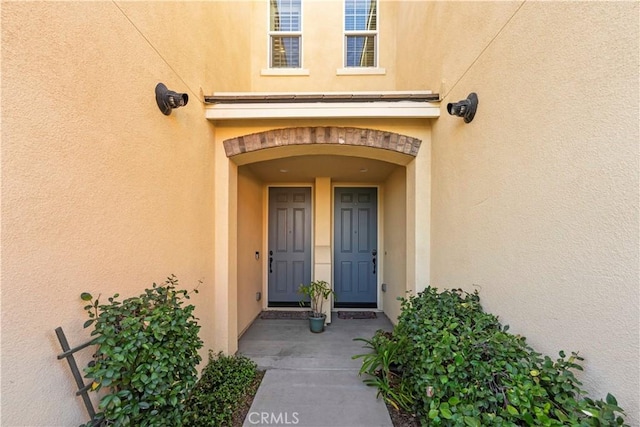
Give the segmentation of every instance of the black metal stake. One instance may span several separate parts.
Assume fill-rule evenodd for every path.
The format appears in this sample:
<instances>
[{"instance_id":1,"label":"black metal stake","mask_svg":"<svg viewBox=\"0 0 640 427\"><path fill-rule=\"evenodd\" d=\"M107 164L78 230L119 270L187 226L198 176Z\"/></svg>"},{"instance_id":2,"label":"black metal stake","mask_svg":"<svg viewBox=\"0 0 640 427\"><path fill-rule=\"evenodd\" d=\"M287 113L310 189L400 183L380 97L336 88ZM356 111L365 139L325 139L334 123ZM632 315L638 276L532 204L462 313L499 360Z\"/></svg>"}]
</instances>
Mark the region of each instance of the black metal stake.
<instances>
[{"instance_id":1,"label":"black metal stake","mask_svg":"<svg viewBox=\"0 0 640 427\"><path fill-rule=\"evenodd\" d=\"M85 385L82 375L79 370L73 354L78 351L92 344L92 340L86 343L71 349L61 327L57 327L55 331L61 346L63 352L57 356L58 360L66 358L69 365L78 388L76 395L82 396L83 401L91 420L94 420L96 414L92 403L89 397L88 392L92 383Z\"/></svg>"}]
</instances>

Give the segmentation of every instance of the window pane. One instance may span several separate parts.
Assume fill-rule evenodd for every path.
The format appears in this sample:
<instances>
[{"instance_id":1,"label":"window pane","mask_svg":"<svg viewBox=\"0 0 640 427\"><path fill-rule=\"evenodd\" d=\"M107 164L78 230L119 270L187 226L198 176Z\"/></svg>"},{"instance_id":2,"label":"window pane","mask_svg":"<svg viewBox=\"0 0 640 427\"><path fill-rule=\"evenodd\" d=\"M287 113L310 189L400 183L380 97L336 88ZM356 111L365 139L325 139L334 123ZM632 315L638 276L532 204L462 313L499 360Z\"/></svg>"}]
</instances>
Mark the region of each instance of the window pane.
<instances>
[{"instance_id":1,"label":"window pane","mask_svg":"<svg viewBox=\"0 0 640 427\"><path fill-rule=\"evenodd\" d=\"M373 31L377 29L377 12L376 8L377 4L377 0L345 0L345 29L348 31L369 30Z\"/></svg>"},{"instance_id":2,"label":"window pane","mask_svg":"<svg viewBox=\"0 0 640 427\"><path fill-rule=\"evenodd\" d=\"M346 67L375 67L375 36L346 36Z\"/></svg>"},{"instance_id":3,"label":"window pane","mask_svg":"<svg viewBox=\"0 0 640 427\"><path fill-rule=\"evenodd\" d=\"M271 68L300 68L300 37L293 37L271 36Z\"/></svg>"},{"instance_id":4,"label":"window pane","mask_svg":"<svg viewBox=\"0 0 640 427\"><path fill-rule=\"evenodd\" d=\"M270 25L270 31L300 31L301 25L300 19L301 17L301 0L271 0L270 4L271 8Z\"/></svg>"}]
</instances>

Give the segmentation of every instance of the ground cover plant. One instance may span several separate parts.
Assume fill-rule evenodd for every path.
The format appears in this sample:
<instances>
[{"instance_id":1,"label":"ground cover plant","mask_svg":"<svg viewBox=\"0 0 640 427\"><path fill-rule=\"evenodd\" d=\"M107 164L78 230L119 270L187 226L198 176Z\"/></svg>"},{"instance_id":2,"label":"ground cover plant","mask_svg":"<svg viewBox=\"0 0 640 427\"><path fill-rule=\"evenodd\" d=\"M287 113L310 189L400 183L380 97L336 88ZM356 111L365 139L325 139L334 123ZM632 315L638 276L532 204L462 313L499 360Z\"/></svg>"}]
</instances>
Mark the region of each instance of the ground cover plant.
<instances>
[{"instance_id":1,"label":"ground cover plant","mask_svg":"<svg viewBox=\"0 0 640 427\"><path fill-rule=\"evenodd\" d=\"M408 414L414 414L420 424L427 426L521 426L529 425L554 426L611 426L624 425L623 411L610 393L603 399L593 400L586 395L574 373L582 369L580 363L583 359L575 352L568 356L562 350L555 361L534 351L522 336L510 334L507 326L503 326L495 315L483 311L477 291L471 294L458 289L441 291L430 287L417 295L401 299L402 310L393 332L378 331L371 339L359 338L370 351L353 357L363 359L360 373L366 375L365 383L378 388L378 394L395 410Z\"/></svg>"},{"instance_id":2,"label":"ground cover plant","mask_svg":"<svg viewBox=\"0 0 640 427\"><path fill-rule=\"evenodd\" d=\"M95 336L93 342L98 346L92 362L85 370L86 377L93 379L92 391L103 391L96 420L89 424L124 426L152 426L181 425L187 398L197 379L197 367L202 358L197 354L203 343L198 334L200 328L193 314L194 305L184 305L189 296L188 291L178 289L178 279L172 275L161 285L154 284L141 295L120 301L118 293L108 299L108 304L101 304L99 299L88 293L83 293L80 298L91 303L84 307L90 317L84 327L95 326L90 335Z\"/></svg>"},{"instance_id":3,"label":"ground cover plant","mask_svg":"<svg viewBox=\"0 0 640 427\"><path fill-rule=\"evenodd\" d=\"M205 427L241 425L244 419L244 414L250 405L241 408L242 404L254 396L261 377L255 362L242 355L226 356L221 353L215 354L210 350L208 364L204 369L201 377L192 391L186 402L186 410L183 422L185 426L198 427ZM243 408L241 419L236 419L236 415L239 409Z\"/></svg>"}]
</instances>

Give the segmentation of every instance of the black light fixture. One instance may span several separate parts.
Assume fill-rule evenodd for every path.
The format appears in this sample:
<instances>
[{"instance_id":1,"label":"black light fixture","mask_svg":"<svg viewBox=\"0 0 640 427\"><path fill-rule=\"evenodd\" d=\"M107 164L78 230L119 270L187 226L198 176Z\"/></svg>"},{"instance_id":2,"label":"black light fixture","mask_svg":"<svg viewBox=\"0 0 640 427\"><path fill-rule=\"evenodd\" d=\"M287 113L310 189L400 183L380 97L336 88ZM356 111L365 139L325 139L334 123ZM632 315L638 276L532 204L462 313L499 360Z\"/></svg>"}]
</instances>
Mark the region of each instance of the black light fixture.
<instances>
[{"instance_id":1,"label":"black light fixture","mask_svg":"<svg viewBox=\"0 0 640 427\"><path fill-rule=\"evenodd\" d=\"M158 83L155 89L156 99L157 104L159 108L164 115L169 115L173 109L181 107L187 105L188 101L188 95L185 93L177 93L168 89L163 83Z\"/></svg>"},{"instance_id":2,"label":"black light fixture","mask_svg":"<svg viewBox=\"0 0 640 427\"><path fill-rule=\"evenodd\" d=\"M465 123L470 123L473 119L475 115L477 108L478 102L478 98L476 93L470 93L467 99L459 101L455 103L447 103L447 110L449 114L454 116L463 117Z\"/></svg>"}]
</instances>

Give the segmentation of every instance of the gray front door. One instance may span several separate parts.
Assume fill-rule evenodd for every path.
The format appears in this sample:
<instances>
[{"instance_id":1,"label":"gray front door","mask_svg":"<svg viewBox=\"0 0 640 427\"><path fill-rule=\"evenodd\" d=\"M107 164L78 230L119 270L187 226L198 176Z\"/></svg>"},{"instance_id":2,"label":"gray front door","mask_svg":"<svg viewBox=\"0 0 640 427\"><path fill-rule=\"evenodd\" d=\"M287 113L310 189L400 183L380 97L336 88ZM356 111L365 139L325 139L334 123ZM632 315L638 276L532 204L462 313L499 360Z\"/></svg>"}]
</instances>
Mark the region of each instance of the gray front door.
<instances>
[{"instance_id":1,"label":"gray front door","mask_svg":"<svg viewBox=\"0 0 640 427\"><path fill-rule=\"evenodd\" d=\"M268 271L268 298L269 306L297 306L301 296L297 292L299 285L309 283L311 279L311 189L307 187L289 187L285 188L270 188L269 192Z\"/></svg>"},{"instance_id":2,"label":"gray front door","mask_svg":"<svg viewBox=\"0 0 640 427\"><path fill-rule=\"evenodd\" d=\"M334 288L336 295L335 307L377 307L377 188L335 188L334 217Z\"/></svg>"}]
</instances>

